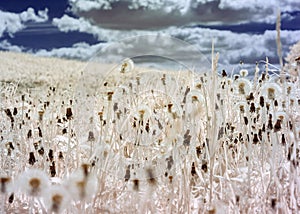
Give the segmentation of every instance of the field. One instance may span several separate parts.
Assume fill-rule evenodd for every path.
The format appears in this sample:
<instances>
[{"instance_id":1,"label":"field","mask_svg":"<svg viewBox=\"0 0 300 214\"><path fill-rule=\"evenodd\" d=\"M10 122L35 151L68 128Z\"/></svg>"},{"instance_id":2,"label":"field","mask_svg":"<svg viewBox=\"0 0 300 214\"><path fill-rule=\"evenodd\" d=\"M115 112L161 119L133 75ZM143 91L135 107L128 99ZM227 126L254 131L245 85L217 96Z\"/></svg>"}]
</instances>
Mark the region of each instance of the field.
<instances>
[{"instance_id":1,"label":"field","mask_svg":"<svg viewBox=\"0 0 300 214\"><path fill-rule=\"evenodd\" d=\"M28 55L2 52L0 67L0 172L1 198L0 213L206 213L300 213L300 173L299 169L300 123L300 99L299 66L292 69L288 78L282 73L274 73L270 71L267 62L263 71L254 65L254 77L249 79L247 70L241 69L239 76L217 69L217 56L214 57L212 70L199 74L185 69L177 71L146 69L137 66L130 60L126 60L119 65L105 65L90 62L88 70L85 62L48 58L41 58Z\"/></svg>"}]
</instances>

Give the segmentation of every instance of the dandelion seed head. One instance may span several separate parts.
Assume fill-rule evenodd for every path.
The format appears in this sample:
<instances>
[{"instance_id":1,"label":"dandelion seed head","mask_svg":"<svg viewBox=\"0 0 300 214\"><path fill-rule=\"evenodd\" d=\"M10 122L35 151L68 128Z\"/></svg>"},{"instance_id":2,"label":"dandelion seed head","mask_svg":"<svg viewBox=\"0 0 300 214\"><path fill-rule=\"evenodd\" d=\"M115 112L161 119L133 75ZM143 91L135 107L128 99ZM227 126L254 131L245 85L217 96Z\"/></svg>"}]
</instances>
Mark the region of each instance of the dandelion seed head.
<instances>
[{"instance_id":1,"label":"dandelion seed head","mask_svg":"<svg viewBox=\"0 0 300 214\"><path fill-rule=\"evenodd\" d=\"M262 90L262 94L265 98L266 97L270 100L278 99L282 92L282 91L278 84L276 83L265 83L262 87L261 92Z\"/></svg>"},{"instance_id":2,"label":"dandelion seed head","mask_svg":"<svg viewBox=\"0 0 300 214\"><path fill-rule=\"evenodd\" d=\"M132 59L128 58L127 58L123 60L121 65L119 69L120 71L120 73L125 73L132 72L134 69L134 63Z\"/></svg>"},{"instance_id":3,"label":"dandelion seed head","mask_svg":"<svg viewBox=\"0 0 300 214\"><path fill-rule=\"evenodd\" d=\"M247 69L241 69L240 72L239 72L242 77L244 77L248 76L248 72L249 73Z\"/></svg>"}]
</instances>

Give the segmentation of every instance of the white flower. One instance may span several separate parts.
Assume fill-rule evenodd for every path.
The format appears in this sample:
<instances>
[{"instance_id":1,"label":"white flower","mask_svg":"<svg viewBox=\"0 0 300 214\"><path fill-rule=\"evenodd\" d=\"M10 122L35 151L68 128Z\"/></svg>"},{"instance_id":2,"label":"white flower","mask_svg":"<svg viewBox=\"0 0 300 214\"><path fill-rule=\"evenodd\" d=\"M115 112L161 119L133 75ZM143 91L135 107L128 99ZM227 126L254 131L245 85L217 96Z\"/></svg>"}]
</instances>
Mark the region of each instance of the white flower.
<instances>
[{"instance_id":1,"label":"white flower","mask_svg":"<svg viewBox=\"0 0 300 214\"><path fill-rule=\"evenodd\" d=\"M203 95L197 90L192 90L187 94L186 105L186 114L187 112L190 116L194 117L198 115L203 116L205 113L205 99Z\"/></svg>"},{"instance_id":2,"label":"white flower","mask_svg":"<svg viewBox=\"0 0 300 214\"><path fill-rule=\"evenodd\" d=\"M133 71L134 67L134 62L129 58L127 58L123 60L121 65L119 69L120 73L127 73Z\"/></svg>"},{"instance_id":3,"label":"white flower","mask_svg":"<svg viewBox=\"0 0 300 214\"><path fill-rule=\"evenodd\" d=\"M237 94L244 95L248 95L250 92L252 85L250 81L244 78L239 78L239 79L234 82L236 83L234 83Z\"/></svg>"},{"instance_id":4,"label":"white flower","mask_svg":"<svg viewBox=\"0 0 300 214\"><path fill-rule=\"evenodd\" d=\"M31 196L41 196L41 195L48 187L50 183L49 177L48 176L44 171L36 169L29 169L25 171L21 174L21 175L18 183L21 190L22 191Z\"/></svg>"},{"instance_id":5,"label":"white flower","mask_svg":"<svg viewBox=\"0 0 300 214\"><path fill-rule=\"evenodd\" d=\"M141 105L137 107L137 111L135 115L136 117L145 121L151 117L152 112L150 108L146 105L142 105L144 104Z\"/></svg>"},{"instance_id":6,"label":"white flower","mask_svg":"<svg viewBox=\"0 0 300 214\"><path fill-rule=\"evenodd\" d=\"M273 100L277 98L281 95L282 91L279 85L276 83L270 82L272 83L265 83L262 87L261 91L263 96L267 97L268 99Z\"/></svg>"},{"instance_id":7,"label":"white flower","mask_svg":"<svg viewBox=\"0 0 300 214\"><path fill-rule=\"evenodd\" d=\"M10 177L6 176L0 176L0 194L4 194L11 193L13 191L12 186L13 188L12 179Z\"/></svg>"},{"instance_id":8,"label":"white flower","mask_svg":"<svg viewBox=\"0 0 300 214\"><path fill-rule=\"evenodd\" d=\"M236 104L236 110L242 112L240 113L245 113L245 111L248 111L249 107L247 103L243 101L239 102Z\"/></svg>"},{"instance_id":9,"label":"white flower","mask_svg":"<svg viewBox=\"0 0 300 214\"><path fill-rule=\"evenodd\" d=\"M55 213L61 213L67 206L70 201L70 196L65 187L61 185L54 185L52 186L51 186L44 192L43 199L47 209L49 212L50 213L54 212Z\"/></svg>"},{"instance_id":10,"label":"white flower","mask_svg":"<svg viewBox=\"0 0 300 214\"><path fill-rule=\"evenodd\" d=\"M244 77L248 76L248 72L249 74L248 70L244 69L242 69L240 70L240 74L243 78Z\"/></svg>"},{"instance_id":11,"label":"white flower","mask_svg":"<svg viewBox=\"0 0 300 214\"><path fill-rule=\"evenodd\" d=\"M71 195L74 200L89 200L93 198L93 197L96 193L98 189L98 182L97 178L94 174L90 174L87 176L85 176L82 170L78 170L69 177L64 183Z\"/></svg>"},{"instance_id":12,"label":"white flower","mask_svg":"<svg viewBox=\"0 0 300 214\"><path fill-rule=\"evenodd\" d=\"M288 117L288 115L283 111L280 111L276 112L276 118L282 121L287 121Z\"/></svg>"}]
</instances>

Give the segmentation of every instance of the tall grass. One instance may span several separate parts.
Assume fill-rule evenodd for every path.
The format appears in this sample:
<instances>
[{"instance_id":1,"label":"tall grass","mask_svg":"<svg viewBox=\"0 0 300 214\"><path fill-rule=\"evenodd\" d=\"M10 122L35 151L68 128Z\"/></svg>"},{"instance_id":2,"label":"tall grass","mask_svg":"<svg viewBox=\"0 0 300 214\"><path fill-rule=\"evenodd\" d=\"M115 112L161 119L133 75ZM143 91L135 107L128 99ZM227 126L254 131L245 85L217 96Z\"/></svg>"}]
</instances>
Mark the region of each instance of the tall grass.
<instances>
[{"instance_id":1,"label":"tall grass","mask_svg":"<svg viewBox=\"0 0 300 214\"><path fill-rule=\"evenodd\" d=\"M101 84L92 76L81 79L85 84L82 91L72 85L67 88L49 85L42 85L36 90L21 90L17 84L2 83L0 88L1 120L0 124L1 184L2 213L143 213L298 213L300 204L299 174L300 110L300 94L299 77L287 79L284 86L276 74L270 74L267 67L262 71L255 67L255 76L252 81L246 76L248 72L243 69L238 76L233 76L217 67L218 56L213 55L212 71L202 74L197 74L184 70L175 72L148 70L132 66L130 69L115 69Z\"/></svg>"}]
</instances>

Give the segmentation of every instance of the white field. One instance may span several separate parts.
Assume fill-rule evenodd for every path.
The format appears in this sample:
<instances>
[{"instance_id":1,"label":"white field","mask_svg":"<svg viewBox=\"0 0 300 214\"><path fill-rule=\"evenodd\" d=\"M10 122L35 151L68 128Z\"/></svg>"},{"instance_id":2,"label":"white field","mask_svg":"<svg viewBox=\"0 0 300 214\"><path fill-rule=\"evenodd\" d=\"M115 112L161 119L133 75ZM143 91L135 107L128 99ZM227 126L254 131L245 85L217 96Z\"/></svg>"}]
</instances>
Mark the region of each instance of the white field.
<instances>
[{"instance_id":1,"label":"white field","mask_svg":"<svg viewBox=\"0 0 300 214\"><path fill-rule=\"evenodd\" d=\"M120 72L120 66L113 70L113 66L100 64L50 58L42 58L24 54L0 52L0 179L1 195L0 213L49 213L53 212L70 213L285 213L300 213L300 174L299 170L300 118L300 90L299 77L295 76L282 84L276 76L267 74L264 78L261 72L257 72L257 78L250 81L244 77L223 77L213 72L204 75L198 75L185 71L152 71L139 68L125 69L124 73Z\"/></svg>"}]
</instances>

